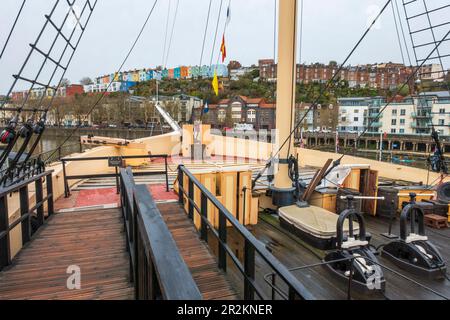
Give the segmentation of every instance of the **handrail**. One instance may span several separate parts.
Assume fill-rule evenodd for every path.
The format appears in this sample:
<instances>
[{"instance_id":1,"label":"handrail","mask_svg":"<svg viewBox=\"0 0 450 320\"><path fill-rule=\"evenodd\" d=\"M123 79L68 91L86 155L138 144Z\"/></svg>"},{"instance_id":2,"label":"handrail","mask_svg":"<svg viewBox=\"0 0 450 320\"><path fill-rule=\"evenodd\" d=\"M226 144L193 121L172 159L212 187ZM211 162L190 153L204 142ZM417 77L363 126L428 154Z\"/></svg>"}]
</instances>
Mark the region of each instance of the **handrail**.
<instances>
[{"instance_id":1,"label":"handrail","mask_svg":"<svg viewBox=\"0 0 450 320\"><path fill-rule=\"evenodd\" d=\"M21 223L22 239L22 244L24 245L31 240L34 232L45 223L46 218L44 212L45 203L47 206L47 218L53 215L54 211L54 199L52 175L53 171L47 171L12 185L4 188L0 188L0 270L6 266L11 265L11 245L10 232ZM19 206L20 218L10 224L9 218L8 201L9 195L19 191ZM30 208L29 197L29 185L33 183L35 186L35 205ZM31 224L33 213L36 213L36 224ZM47 190L45 198L44 196L44 178L46 181Z\"/></svg>"},{"instance_id":2,"label":"handrail","mask_svg":"<svg viewBox=\"0 0 450 320\"><path fill-rule=\"evenodd\" d=\"M300 299L311 300L315 298L312 295L301 283L279 260L274 257L258 239L250 233L208 189L184 166L180 165L178 169L179 202L184 203L184 196L187 196L189 209L188 216L193 220L194 210L200 215L201 221L200 233L203 240L207 239L207 228L218 240L219 246L218 263L220 269L226 271L226 256L229 255L232 261L240 272L244 277L244 299L249 300L255 299L255 293L262 299L268 299L264 294L257 286L255 280L255 253L257 253L279 276L287 285L289 289L289 299ZM245 240L245 250L244 264L242 264L227 244L227 222L231 224ZM207 218L207 206L208 201L214 205L219 211L219 228L218 233ZM201 196L201 209L196 205L194 199L194 193L193 189L194 185L200 190ZM189 192L187 192L183 186L183 174L189 178Z\"/></svg>"},{"instance_id":3,"label":"handrail","mask_svg":"<svg viewBox=\"0 0 450 320\"><path fill-rule=\"evenodd\" d=\"M103 156L99 157L85 157L63 158L60 160L62 164L63 170L64 190L64 194L66 198L70 196L70 188L67 180L78 180L94 178L116 178L116 182L117 194L120 192L119 187L119 165L115 166L115 173L98 174L80 175L67 175L66 170L66 163L69 162L97 161L107 161L112 157L108 157ZM163 154L161 155L142 155L120 156L115 158L120 158L120 160L135 159L151 159L160 158L164 159L164 164L165 168L164 171L152 171L138 172L133 175L137 176L160 175L165 175L166 190L169 191L168 161L168 154Z\"/></svg>"},{"instance_id":4,"label":"handrail","mask_svg":"<svg viewBox=\"0 0 450 320\"><path fill-rule=\"evenodd\" d=\"M154 300L158 299L171 300L201 300L202 296L186 264L181 255L171 234L160 213L154 200L145 185L135 185L131 168L125 169L121 168L120 173L121 205L127 240L127 247L130 257L130 278L134 282L136 299L143 300Z\"/></svg>"}]
</instances>

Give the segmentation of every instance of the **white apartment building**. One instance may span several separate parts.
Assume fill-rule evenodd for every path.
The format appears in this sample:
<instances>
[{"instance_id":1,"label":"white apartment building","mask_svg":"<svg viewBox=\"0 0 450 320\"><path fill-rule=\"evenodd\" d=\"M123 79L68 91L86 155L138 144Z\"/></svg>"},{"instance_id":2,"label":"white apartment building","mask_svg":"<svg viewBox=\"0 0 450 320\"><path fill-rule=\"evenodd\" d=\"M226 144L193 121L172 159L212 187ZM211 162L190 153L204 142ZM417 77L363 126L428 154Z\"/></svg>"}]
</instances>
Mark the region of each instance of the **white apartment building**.
<instances>
[{"instance_id":1,"label":"white apartment building","mask_svg":"<svg viewBox=\"0 0 450 320\"><path fill-rule=\"evenodd\" d=\"M367 133L384 133L402 135L421 135L425 136L431 134L432 124L441 136L450 136L450 96L448 92L430 92L423 93L418 96L410 97L401 102L392 102L388 104L384 98L380 97L356 98L343 98L338 100L340 105L339 110L339 132L362 132L368 126ZM380 111L384 108L384 111L379 115Z\"/></svg>"},{"instance_id":2,"label":"white apartment building","mask_svg":"<svg viewBox=\"0 0 450 320\"><path fill-rule=\"evenodd\" d=\"M380 118L381 125L379 130L384 133L393 134L407 134L412 135L416 133L415 125L416 118L412 117L414 116L415 106L410 102L403 103L393 103L388 105Z\"/></svg>"},{"instance_id":3,"label":"white apartment building","mask_svg":"<svg viewBox=\"0 0 450 320\"><path fill-rule=\"evenodd\" d=\"M122 83L120 82L112 82L110 87L108 82L104 84L104 83L85 85L84 88L84 92L87 93L92 93L111 92L120 92L122 87Z\"/></svg>"},{"instance_id":4,"label":"white apartment building","mask_svg":"<svg viewBox=\"0 0 450 320\"><path fill-rule=\"evenodd\" d=\"M343 132L354 133L361 132L365 130L367 117L369 108L369 98L343 98L338 100L339 107L338 130L339 132Z\"/></svg>"}]
</instances>

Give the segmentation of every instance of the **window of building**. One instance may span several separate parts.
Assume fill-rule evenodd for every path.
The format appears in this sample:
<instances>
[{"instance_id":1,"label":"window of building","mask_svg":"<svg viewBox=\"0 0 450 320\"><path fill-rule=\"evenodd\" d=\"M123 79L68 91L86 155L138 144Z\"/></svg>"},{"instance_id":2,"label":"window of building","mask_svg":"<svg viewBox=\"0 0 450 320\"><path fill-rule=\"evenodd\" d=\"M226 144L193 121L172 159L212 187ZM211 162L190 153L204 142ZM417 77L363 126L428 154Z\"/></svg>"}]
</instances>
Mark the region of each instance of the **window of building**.
<instances>
[{"instance_id":1,"label":"window of building","mask_svg":"<svg viewBox=\"0 0 450 320\"><path fill-rule=\"evenodd\" d=\"M445 120L443 119L439 119L438 122L439 120L439 125L442 126L446 125L445 124Z\"/></svg>"},{"instance_id":2,"label":"window of building","mask_svg":"<svg viewBox=\"0 0 450 320\"><path fill-rule=\"evenodd\" d=\"M445 114L445 108L441 108L439 111L440 114Z\"/></svg>"},{"instance_id":3,"label":"window of building","mask_svg":"<svg viewBox=\"0 0 450 320\"><path fill-rule=\"evenodd\" d=\"M232 118L235 119L239 119L239 121L242 117L242 108L240 103L233 103L232 106Z\"/></svg>"},{"instance_id":4,"label":"window of building","mask_svg":"<svg viewBox=\"0 0 450 320\"><path fill-rule=\"evenodd\" d=\"M346 122L346 117L342 117L341 120L342 122Z\"/></svg>"},{"instance_id":5,"label":"window of building","mask_svg":"<svg viewBox=\"0 0 450 320\"><path fill-rule=\"evenodd\" d=\"M218 120L220 121L224 121L226 117L226 110L222 109L218 111Z\"/></svg>"},{"instance_id":6,"label":"window of building","mask_svg":"<svg viewBox=\"0 0 450 320\"><path fill-rule=\"evenodd\" d=\"M397 110L395 109L393 110L392 111L392 115L395 116L397 115Z\"/></svg>"},{"instance_id":7,"label":"window of building","mask_svg":"<svg viewBox=\"0 0 450 320\"><path fill-rule=\"evenodd\" d=\"M257 110L251 109L247 111L247 118L248 122L253 123L257 122L256 121L256 111Z\"/></svg>"},{"instance_id":8,"label":"window of building","mask_svg":"<svg viewBox=\"0 0 450 320\"><path fill-rule=\"evenodd\" d=\"M358 117L354 117L354 121L357 122L359 121L359 118Z\"/></svg>"},{"instance_id":9,"label":"window of building","mask_svg":"<svg viewBox=\"0 0 450 320\"><path fill-rule=\"evenodd\" d=\"M394 134L396 133L396 129L391 129L391 133Z\"/></svg>"},{"instance_id":10,"label":"window of building","mask_svg":"<svg viewBox=\"0 0 450 320\"><path fill-rule=\"evenodd\" d=\"M358 131L359 128L356 126L354 126L353 129L353 131Z\"/></svg>"},{"instance_id":11,"label":"window of building","mask_svg":"<svg viewBox=\"0 0 450 320\"><path fill-rule=\"evenodd\" d=\"M403 133L401 134L405 133L405 129L399 129L399 133Z\"/></svg>"},{"instance_id":12,"label":"window of building","mask_svg":"<svg viewBox=\"0 0 450 320\"><path fill-rule=\"evenodd\" d=\"M391 121L391 125L396 125L397 124L397 120L396 119L392 119Z\"/></svg>"},{"instance_id":13,"label":"window of building","mask_svg":"<svg viewBox=\"0 0 450 320\"><path fill-rule=\"evenodd\" d=\"M355 109L354 112L355 113L359 113L359 109Z\"/></svg>"},{"instance_id":14,"label":"window of building","mask_svg":"<svg viewBox=\"0 0 450 320\"><path fill-rule=\"evenodd\" d=\"M405 125L405 119L400 119L400 125Z\"/></svg>"},{"instance_id":15,"label":"window of building","mask_svg":"<svg viewBox=\"0 0 450 320\"><path fill-rule=\"evenodd\" d=\"M406 114L406 109L401 109L400 115L403 116L407 115Z\"/></svg>"}]
</instances>

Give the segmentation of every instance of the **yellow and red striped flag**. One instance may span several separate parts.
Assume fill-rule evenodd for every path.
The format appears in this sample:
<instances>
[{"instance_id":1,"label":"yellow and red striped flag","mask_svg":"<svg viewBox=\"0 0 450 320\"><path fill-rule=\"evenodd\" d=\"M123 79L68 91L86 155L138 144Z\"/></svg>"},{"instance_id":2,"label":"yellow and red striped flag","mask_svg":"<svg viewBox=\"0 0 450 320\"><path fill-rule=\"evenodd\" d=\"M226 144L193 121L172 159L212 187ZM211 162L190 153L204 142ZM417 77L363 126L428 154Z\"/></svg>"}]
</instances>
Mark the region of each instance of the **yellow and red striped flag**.
<instances>
[{"instance_id":1,"label":"yellow and red striped flag","mask_svg":"<svg viewBox=\"0 0 450 320\"><path fill-rule=\"evenodd\" d=\"M220 50L222 55L222 64L225 61L227 54L225 42L225 35L223 35L222 43L221 46Z\"/></svg>"}]
</instances>

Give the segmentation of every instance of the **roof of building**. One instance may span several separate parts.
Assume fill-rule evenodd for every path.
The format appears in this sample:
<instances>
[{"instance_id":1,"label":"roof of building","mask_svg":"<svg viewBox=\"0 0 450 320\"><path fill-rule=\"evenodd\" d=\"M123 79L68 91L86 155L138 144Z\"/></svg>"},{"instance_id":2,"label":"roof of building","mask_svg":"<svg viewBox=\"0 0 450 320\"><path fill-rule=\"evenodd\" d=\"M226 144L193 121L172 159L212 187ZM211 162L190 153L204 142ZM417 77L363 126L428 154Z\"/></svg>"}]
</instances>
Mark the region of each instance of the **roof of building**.
<instances>
[{"instance_id":1,"label":"roof of building","mask_svg":"<svg viewBox=\"0 0 450 320\"><path fill-rule=\"evenodd\" d=\"M418 95L421 96L434 96L440 98L446 98L450 96L450 92L448 91L438 91L434 92L423 92Z\"/></svg>"},{"instance_id":2,"label":"roof of building","mask_svg":"<svg viewBox=\"0 0 450 320\"><path fill-rule=\"evenodd\" d=\"M365 97L345 97L343 98L338 98L338 101L344 100L355 101L360 101L369 99L371 98Z\"/></svg>"},{"instance_id":3,"label":"roof of building","mask_svg":"<svg viewBox=\"0 0 450 320\"><path fill-rule=\"evenodd\" d=\"M276 108L276 104L272 103L262 103L260 106L260 108L265 109L274 109Z\"/></svg>"},{"instance_id":4,"label":"roof of building","mask_svg":"<svg viewBox=\"0 0 450 320\"><path fill-rule=\"evenodd\" d=\"M250 98L245 101L249 104L259 104L265 101L264 100L263 98Z\"/></svg>"}]
</instances>

